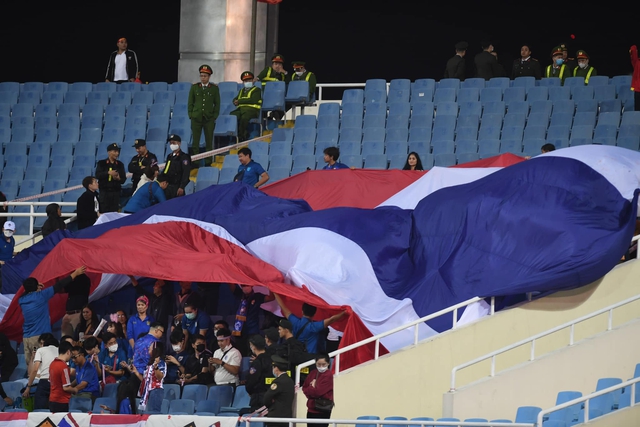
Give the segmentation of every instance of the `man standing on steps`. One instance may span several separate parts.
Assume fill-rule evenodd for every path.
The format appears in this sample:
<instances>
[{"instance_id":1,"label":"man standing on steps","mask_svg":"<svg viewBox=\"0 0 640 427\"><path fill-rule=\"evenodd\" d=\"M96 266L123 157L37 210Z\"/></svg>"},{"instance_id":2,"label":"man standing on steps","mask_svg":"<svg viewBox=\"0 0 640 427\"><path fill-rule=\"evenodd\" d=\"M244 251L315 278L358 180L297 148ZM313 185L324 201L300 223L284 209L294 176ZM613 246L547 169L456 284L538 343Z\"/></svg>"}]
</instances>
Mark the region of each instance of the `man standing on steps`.
<instances>
[{"instance_id":1,"label":"man standing on steps","mask_svg":"<svg viewBox=\"0 0 640 427\"><path fill-rule=\"evenodd\" d=\"M171 152L167 157L163 173L167 176L168 186L164 191L167 200L185 195L185 188L189 182L191 167L191 157L186 153L181 150L181 136L172 133L167 140L170 145Z\"/></svg>"},{"instance_id":2,"label":"man standing on steps","mask_svg":"<svg viewBox=\"0 0 640 427\"><path fill-rule=\"evenodd\" d=\"M211 151L213 148L213 135L215 127L215 123L219 115L220 107L220 94L218 86L209 82L212 71L211 67L205 64L199 68L200 78L200 83L192 84L188 97L188 115L191 121L191 125L193 141L192 146L193 154L199 154L200 138L203 131L205 139L206 151ZM211 164L211 158L208 158L204 161L207 166Z\"/></svg>"}]
</instances>

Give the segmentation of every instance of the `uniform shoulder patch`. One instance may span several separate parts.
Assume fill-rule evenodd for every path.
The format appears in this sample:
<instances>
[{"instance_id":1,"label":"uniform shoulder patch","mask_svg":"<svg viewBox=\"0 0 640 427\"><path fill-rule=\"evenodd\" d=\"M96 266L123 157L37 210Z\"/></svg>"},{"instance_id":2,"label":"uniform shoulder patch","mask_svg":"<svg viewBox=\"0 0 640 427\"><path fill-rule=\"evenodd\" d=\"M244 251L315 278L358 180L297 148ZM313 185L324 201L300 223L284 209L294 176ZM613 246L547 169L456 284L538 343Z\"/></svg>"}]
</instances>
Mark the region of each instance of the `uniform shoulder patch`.
<instances>
[{"instance_id":1,"label":"uniform shoulder patch","mask_svg":"<svg viewBox=\"0 0 640 427\"><path fill-rule=\"evenodd\" d=\"M270 386L271 390L275 390L277 389L277 385L274 381Z\"/></svg>"},{"instance_id":2,"label":"uniform shoulder patch","mask_svg":"<svg viewBox=\"0 0 640 427\"><path fill-rule=\"evenodd\" d=\"M188 164L188 160L184 159L186 160L183 160L183 165L187 165Z\"/></svg>"},{"instance_id":3,"label":"uniform shoulder patch","mask_svg":"<svg viewBox=\"0 0 640 427\"><path fill-rule=\"evenodd\" d=\"M257 371L255 367L251 367L249 371L249 374L255 374Z\"/></svg>"}]
</instances>

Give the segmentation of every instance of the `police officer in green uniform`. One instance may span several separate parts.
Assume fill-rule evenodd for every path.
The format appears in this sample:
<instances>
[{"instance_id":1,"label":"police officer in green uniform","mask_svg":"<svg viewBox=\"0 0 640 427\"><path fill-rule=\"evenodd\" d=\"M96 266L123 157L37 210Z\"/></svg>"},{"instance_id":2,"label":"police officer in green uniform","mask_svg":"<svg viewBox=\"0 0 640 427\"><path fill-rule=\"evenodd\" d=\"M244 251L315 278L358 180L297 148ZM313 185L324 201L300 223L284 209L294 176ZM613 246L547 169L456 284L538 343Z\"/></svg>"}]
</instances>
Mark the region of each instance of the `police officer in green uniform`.
<instances>
[{"instance_id":1,"label":"police officer in green uniform","mask_svg":"<svg viewBox=\"0 0 640 427\"><path fill-rule=\"evenodd\" d=\"M563 61L571 75L577 66L576 58L572 58L568 57L568 50L567 45L563 43L560 46L563 52Z\"/></svg>"},{"instance_id":2,"label":"police officer in green uniform","mask_svg":"<svg viewBox=\"0 0 640 427\"><path fill-rule=\"evenodd\" d=\"M186 153L181 150L181 136L173 134L169 136L168 141L172 152L168 155L163 172L167 176L168 186L164 191L167 200L185 195L185 188L189 182L191 167L191 157Z\"/></svg>"},{"instance_id":3,"label":"police officer in green uniform","mask_svg":"<svg viewBox=\"0 0 640 427\"><path fill-rule=\"evenodd\" d=\"M315 95L315 91L317 83L317 80L315 74L305 69L305 61L293 61L292 64L294 73L291 77L291 81L305 81L309 82L309 102L313 101Z\"/></svg>"},{"instance_id":4,"label":"police officer in green uniform","mask_svg":"<svg viewBox=\"0 0 640 427\"><path fill-rule=\"evenodd\" d=\"M287 71L283 69L284 57L279 54L275 54L272 58L272 65L263 69L258 75L257 79L261 82L263 90L267 82L274 81L281 81L288 82L288 75Z\"/></svg>"},{"instance_id":5,"label":"police officer in green uniform","mask_svg":"<svg viewBox=\"0 0 640 427\"><path fill-rule=\"evenodd\" d=\"M596 76L597 72L595 68L589 65L589 55L583 50L578 50L576 55L577 59L578 65L573 71L573 77L584 77L585 81L585 85L587 85L591 76Z\"/></svg>"},{"instance_id":6,"label":"police officer in green uniform","mask_svg":"<svg viewBox=\"0 0 640 427\"><path fill-rule=\"evenodd\" d=\"M552 60L552 65L547 66L544 76L547 78L556 77L561 79L561 84L564 84L565 79L571 76L570 71L564 62L563 56L563 52L561 46L558 46L553 49L551 54Z\"/></svg>"},{"instance_id":7,"label":"police officer in green uniform","mask_svg":"<svg viewBox=\"0 0 640 427\"><path fill-rule=\"evenodd\" d=\"M295 387L293 379L287 373L287 360L277 355L271 356L273 374L275 378L265 393L263 403L268 409L267 417L272 418L292 418L293 414L293 403L295 392ZM287 427L289 423L265 423L266 427Z\"/></svg>"},{"instance_id":8,"label":"police officer in green uniform","mask_svg":"<svg viewBox=\"0 0 640 427\"><path fill-rule=\"evenodd\" d=\"M219 115L220 107L220 95L218 86L209 82L212 71L211 67L205 64L199 68L200 76L200 83L193 84L190 90L188 98L188 114L191 121L191 126L193 138L192 148L194 154L199 154L201 132L204 130L205 142L207 151L213 150L213 135L215 127L215 122ZM211 157L205 159L205 164L211 164Z\"/></svg>"},{"instance_id":9,"label":"police officer in green uniform","mask_svg":"<svg viewBox=\"0 0 640 427\"><path fill-rule=\"evenodd\" d=\"M153 164L158 163L157 156L153 153L149 152L146 146L146 139L135 139L133 147L136 149L137 155L133 156L128 166L128 170L132 175L132 188L134 192L136 189L143 173Z\"/></svg>"},{"instance_id":10,"label":"police officer in green uniform","mask_svg":"<svg viewBox=\"0 0 640 427\"><path fill-rule=\"evenodd\" d=\"M261 96L261 90L253 84L254 75L251 71L246 71L241 74L241 79L244 86L233 100L233 103L237 108L229 113L238 117L238 130L239 140L243 141L247 140L249 135L248 128L251 119L259 118L262 101Z\"/></svg>"}]
</instances>

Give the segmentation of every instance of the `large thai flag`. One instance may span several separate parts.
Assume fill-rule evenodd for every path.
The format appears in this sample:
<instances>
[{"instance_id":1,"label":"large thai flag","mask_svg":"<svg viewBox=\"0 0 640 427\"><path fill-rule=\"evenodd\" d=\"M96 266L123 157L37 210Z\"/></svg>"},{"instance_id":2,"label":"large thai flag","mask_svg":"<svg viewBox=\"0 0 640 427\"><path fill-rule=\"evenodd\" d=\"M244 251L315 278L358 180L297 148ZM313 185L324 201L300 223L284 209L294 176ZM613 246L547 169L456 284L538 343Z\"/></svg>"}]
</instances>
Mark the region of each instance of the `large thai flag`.
<instances>
[{"instance_id":1,"label":"large thai flag","mask_svg":"<svg viewBox=\"0 0 640 427\"><path fill-rule=\"evenodd\" d=\"M635 228L640 165L640 153L615 147L587 146L561 150L507 167L439 170L407 178L403 187L383 197L377 189L364 207L319 207L331 192L367 193L370 187L390 188L382 182L405 171L370 171L314 171L296 179L313 180L324 199L314 199L315 211L306 200L274 197L239 183L217 186L73 234L57 232L3 267L20 279L30 274L49 285L81 264L87 265L94 282L93 298L111 293L127 283L126 275L149 276L170 280L234 283L264 286L285 296L296 313L304 300L319 307L319 318L346 308L351 315L337 326L345 333L341 346L391 329L473 297L513 296L531 292L549 292L582 286L598 279L616 265L627 249ZM12 339L20 339L21 312L14 298L0 327ZM391 351L413 341L413 330L385 338L382 344ZM451 319L436 319L421 329L423 338L448 329ZM345 368L370 357L369 347L343 361ZM62 316L64 295L58 295L50 308L54 320ZM315 194L312 186L292 193ZM272 186L296 185L293 178ZM369 186L353 178L366 175ZM361 205L363 197L353 197Z\"/></svg>"}]
</instances>

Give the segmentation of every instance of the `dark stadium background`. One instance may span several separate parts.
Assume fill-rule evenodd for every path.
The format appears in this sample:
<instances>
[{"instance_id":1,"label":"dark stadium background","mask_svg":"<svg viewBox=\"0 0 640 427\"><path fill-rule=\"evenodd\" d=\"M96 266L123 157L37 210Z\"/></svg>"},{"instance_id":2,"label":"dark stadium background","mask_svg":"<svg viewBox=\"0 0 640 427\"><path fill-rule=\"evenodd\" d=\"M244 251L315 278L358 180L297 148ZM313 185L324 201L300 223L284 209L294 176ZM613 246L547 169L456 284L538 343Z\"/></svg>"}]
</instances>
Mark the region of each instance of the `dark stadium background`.
<instances>
[{"instance_id":1,"label":"dark stadium background","mask_svg":"<svg viewBox=\"0 0 640 427\"><path fill-rule=\"evenodd\" d=\"M545 67L549 62L549 53L554 46L566 42L572 57L577 49L585 49L591 56L591 63L601 75L631 74L628 52L629 45L639 42L637 21L631 10L626 11L620 6L609 7L609 3L579 3L556 4L478 1L456 2L329 0L283 0L280 6L279 50L288 60L297 59L306 60L308 69L316 73L320 82L362 82L370 78L435 78L440 79L447 59L454 54L453 45L460 40L468 40L470 47L466 58L469 67L484 38L493 41L501 62L508 71L512 60L518 57L521 44L530 44L534 55ZM3 2L4 26L0 29L4 42L4 59L0 75L1 81L103 81L108 56L115 48L117 37L126 36L130 47L138 53L143 81L177 81L180 1L141 1L132 2L78 1L38 3L30 2Z\"/></svg>"}]
</instances>

